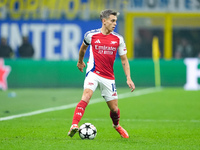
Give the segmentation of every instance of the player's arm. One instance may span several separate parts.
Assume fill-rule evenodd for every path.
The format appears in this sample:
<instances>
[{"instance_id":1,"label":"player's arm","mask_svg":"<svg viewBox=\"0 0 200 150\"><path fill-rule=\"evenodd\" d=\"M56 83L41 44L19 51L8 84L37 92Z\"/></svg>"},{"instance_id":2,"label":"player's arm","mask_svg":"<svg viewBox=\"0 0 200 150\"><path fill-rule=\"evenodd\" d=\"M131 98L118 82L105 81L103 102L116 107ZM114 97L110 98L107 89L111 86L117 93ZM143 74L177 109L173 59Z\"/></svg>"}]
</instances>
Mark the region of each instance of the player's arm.
<instances>
[{"instance_id":1,"label":"player's arm","mask_svg":"<svg viewBox=\"0 0 200 150\"><path fill-rule=\"evenodd\" d=\"M131 90L132 93L135 89L135 86L131 78L130 73L130 67L127 56L126 55L125 53L124 55L122 55L120 56L123 68L127 79L127 84Z\"/></svg>"},{"instance_id":2,"label":"player's arm","mask_svg":"<svg viewBox=\"0 0 200 150\"><path fill-rule=\"evenodd\" d=\"M84 58L85 53L87 49L88 45L85 45L83 42L82 44L79 51L79 57L77 65L78 69L82 72L83 72L83 68L86 66L83 60Z\"/></svg>"}]
</instances>

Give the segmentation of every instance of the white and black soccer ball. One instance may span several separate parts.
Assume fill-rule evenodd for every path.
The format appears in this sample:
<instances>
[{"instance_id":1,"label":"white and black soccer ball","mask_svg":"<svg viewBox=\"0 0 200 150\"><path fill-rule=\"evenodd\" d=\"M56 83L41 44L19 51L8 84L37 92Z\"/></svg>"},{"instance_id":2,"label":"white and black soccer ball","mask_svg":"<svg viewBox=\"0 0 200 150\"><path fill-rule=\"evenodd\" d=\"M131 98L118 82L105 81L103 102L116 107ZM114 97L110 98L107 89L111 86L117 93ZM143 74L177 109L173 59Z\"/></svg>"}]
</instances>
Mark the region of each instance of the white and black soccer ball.
<instances>
[{"instance_id":1,"label":"white and black soccer ball","mask_svg":"<svg viewBox=\"0 0 200 150\"><path fill-rule=\"evenodd\" d=\"M79 135L81 139L94 139L95 138L97 134L97 130L95 126L93 124L89 123L85 123L81 125L79 129Z\"/></svg>"}]
</instances>

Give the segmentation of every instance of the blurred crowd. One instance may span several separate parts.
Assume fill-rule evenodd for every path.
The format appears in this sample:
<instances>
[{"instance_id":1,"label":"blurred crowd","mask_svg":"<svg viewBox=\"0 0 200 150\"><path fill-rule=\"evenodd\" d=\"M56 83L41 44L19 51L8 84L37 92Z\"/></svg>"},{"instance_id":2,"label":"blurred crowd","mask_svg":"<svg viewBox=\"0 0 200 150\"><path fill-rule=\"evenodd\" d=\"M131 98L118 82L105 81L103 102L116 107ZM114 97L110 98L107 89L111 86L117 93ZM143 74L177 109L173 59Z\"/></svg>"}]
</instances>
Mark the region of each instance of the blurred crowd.
<instances>
[{"instance_id":1,"label":"blurred crowd","mask_svg":"<svg viewBox=\"0 0 200 150\"><path fill-rule=\"evenodd\" d=\"M27 36L23 36L22 39L22 43L19 47L16 53L13 50L8 43L6 38L5 37L1 37L0 50L0 58L12 58L16 57L23 58L32 58L34 54L34 49L32 45L29 41Z\"/></svg>"},{"instance_id":2,"label":"blurred crowd","mask_svg":"<svg viewBox=\"0 0 200 150\"><path fill-rule=\"evenodd\" d=\"M180 30L178 31L174 31L173 34L173 58L176 59L180 59L189 57L193 57L200 58L200 30L193 30L189 31ZM152 42L153 36L158 36L159 40L160 53L160 57L163 58L163 51L164 47L163 40L164 34L163 36L163 31L159 29L156 29L152 30L143 28L138 31L139 32L139 36L135 39L134 44L135 42L134 53L134 58L152 58ZM7 40L5 37L1 37L0 50L0 58L33 58L34 53L34 49L32 45L29 41L29 37L27 36L23 36L22 39L22 43L18 48L16 52L14 52L10 45L9 45Z\"/></svg>"},{"instance_id":3,"label":"blurred crowd","mask_svg":"<svg viewBox=\"0 0 200 150\"><path fill-rule=\"evenodd\" d=\"M173 47L174 53L174 58L178 59L182 58L191 57L196 57L200 58L200 30L198 29L188 29L186 30L180 29L175 31L174 32L174 37L173 35L174 41Z\"/></svg>"},{"instance_id":4,"label":"blurred crowd","mask_svg":"<svg viewBox=\"0 0 200 150\"><path fill-rule=\"evenodd\" d=\"M180 1L156 0L155 1L125 0L77 0L79 1L43 0L38 1L34 0L27 0L17 1L5 0L1 2L0 0L0 19L3 20L41 20L49 20L54 19L62 21L62 19L72 21L77 19L86 21L91 20L99 19L99 12L104 9L108 8L118 10L120 13L118 20L119 25L121 29L118 29L120 34L124 35L124 14L130 11L142 13L145 12L171 12L182 12L186 13L190 12L199 14L199 10L195 8L199 8L198 3L194 3L194 5L189 5L193 2L184 1ZM154 36L157 36L159 40L160 53L160 57L163 58L164 50L164 31L159 27L165 25L161 23L165 21L159 17L156 19L153 17L136 17L134 23L134 28L135 28L138 21L137 30L135 29L133 35L136 31L138 35L134 35L134 49L134 58L152 58L152 40ZM188 19L192 21L191 26L184 26L184 23L187 22L184 18L176 18L175 21L178 27L173 29L172 50L172 57L175 59L180 59L188 57L196 57L200 58L200 39L199 16L199 17ZM5 37L1 37L0 50L0 57L7 58L33 58L34 54L34 49L30 41L28 36L22 37L22 42L21 46L13 50L9 43ZM132 49L127 49L130 51Z\"/></svg>"},{"instance_id":5,"label":"blurred crowd","mask_svg":"<svg viewBox=\"0 0 200 150\"><path fill-rule=\"evenodd\" d=\"M200 58L200 30L196 29L187 30L183 29L178 29L180 30L174 30L173 33L173 48L172 46L173 52L173 58L176 59L181 59L191 57ZM157 36L159 39L160 57L163 58L164 40L164 35L163 30L159 29L153 29L141 28L138 32L138 37L135 38L134 45L134 57L137 58L151 58L152 56L152 42L153 36Z\"/></svg>"}]
</instances>

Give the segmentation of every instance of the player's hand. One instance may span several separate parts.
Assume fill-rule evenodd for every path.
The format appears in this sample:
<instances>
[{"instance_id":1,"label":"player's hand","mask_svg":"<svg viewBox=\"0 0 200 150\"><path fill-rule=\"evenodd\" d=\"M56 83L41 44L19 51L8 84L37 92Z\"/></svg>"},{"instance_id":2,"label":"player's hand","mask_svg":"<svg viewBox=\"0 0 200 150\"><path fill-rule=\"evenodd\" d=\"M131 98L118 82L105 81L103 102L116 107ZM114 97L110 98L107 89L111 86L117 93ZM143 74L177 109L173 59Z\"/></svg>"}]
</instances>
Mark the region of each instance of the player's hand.
<instances>
[{"instance_id":1,"label":"player's hand","mask_svg":"<svg viewBox=\"0 0 200 150\"><path fill-rule=\"evenodd\" d=\"M128 78L127 80L127 84L131 90L132 93L135 89L135 85L131 79L132 78Z\"/></svg>"},{"instance_id":2,"label":"player's hand","mask_svg":"<svg viewBox=\"0 0 200 150\"><path fill-rule=\"evenodd\" d=\"M82 72L83 72L83 68L86 67L85 63L83 62L78 62L77 65L78 69Z\"/></svg>"}]
</instances>

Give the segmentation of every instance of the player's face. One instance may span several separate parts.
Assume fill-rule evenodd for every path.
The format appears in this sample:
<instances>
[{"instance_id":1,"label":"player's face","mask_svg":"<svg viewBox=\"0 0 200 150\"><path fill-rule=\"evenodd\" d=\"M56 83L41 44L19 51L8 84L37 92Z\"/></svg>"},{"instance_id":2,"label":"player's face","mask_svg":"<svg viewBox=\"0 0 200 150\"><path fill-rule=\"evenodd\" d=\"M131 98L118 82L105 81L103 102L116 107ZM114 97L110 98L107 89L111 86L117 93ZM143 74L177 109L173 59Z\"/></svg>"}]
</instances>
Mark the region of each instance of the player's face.
<instances>
[{"instance_id":1,"label":"player's face","mask_svg":"<svg viewBox=\"0 0 200 150\"><path fill-rule=\"evenodd\" d=\"M104 24L107 30L111 32L114 30L117 24L116 21L117 21L117 17L113 15L110 15L108 19L105 19L105 20Z\"/></svg>"}]
</instances>

